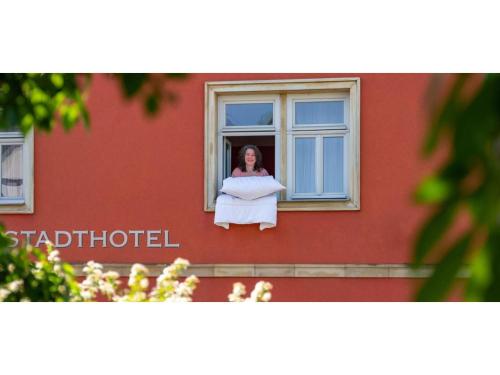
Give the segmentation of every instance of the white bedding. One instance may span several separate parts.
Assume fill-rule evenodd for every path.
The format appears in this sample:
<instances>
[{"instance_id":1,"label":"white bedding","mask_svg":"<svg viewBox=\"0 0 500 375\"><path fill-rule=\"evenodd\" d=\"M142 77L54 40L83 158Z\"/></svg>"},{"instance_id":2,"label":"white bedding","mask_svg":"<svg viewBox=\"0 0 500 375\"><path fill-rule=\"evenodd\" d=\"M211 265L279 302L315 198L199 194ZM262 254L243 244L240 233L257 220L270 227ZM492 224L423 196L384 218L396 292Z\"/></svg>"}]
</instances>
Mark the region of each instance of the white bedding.
<instances>
[{"instance_id":1,"label":"white bedding","mask_svg":"<svg viewBox=\"0 0 500 375\"><path fill-rule=\"evenodd\" d=\"M229 177L223 180L223 184L221 192L246 200L252 200L263 197L282 190L287 189L276 180L275 180L273 176L251 176L249 177Z\"/></svg>"},{"instance_id":2,"label":"white bedding","mask_svg":"<svg viewBox=\"0 0 500 375\"><path fill-rule=\"evenodd\" d=\"M226 194L222 194L217 197L216 203L214 223L219 226L229 229L229 224L250 224L259 223L261 231L267 228L275 227L277 222L277 196L273 194L252 200L245 200Z\"/></svg>"}]
</instances>

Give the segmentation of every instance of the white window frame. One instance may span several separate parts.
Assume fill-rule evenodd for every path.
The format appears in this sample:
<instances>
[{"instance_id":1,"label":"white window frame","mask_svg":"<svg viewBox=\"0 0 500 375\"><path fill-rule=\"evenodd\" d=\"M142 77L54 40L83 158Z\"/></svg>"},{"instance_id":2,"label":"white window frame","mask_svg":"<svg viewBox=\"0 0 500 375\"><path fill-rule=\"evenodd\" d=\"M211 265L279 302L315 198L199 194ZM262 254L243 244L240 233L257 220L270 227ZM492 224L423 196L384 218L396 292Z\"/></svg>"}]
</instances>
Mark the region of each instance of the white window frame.
<instances>
[{"instance_id":1,"label":"white window frame","mask_svg":"<svg viewBox=\"0 0 500 375\"><path fill-rule=\"evenodd\" d=\"M350 121L349 108L350 102L348 93L330 92L332 93L319 93L291 94L287 95L287 132L288 162L287 179L289 182L289 187L286 192L286 196L287 200L328 199L334 199L349 200L349 184L347 172L350 166L349 153L349 119ZM315 142L316 193L295 193L295 138L315 138ZM343 191L338 193L323 193L323 139L326 137L341 137L343 140ZM295 122L295 103L300 102L318 102L321 101L342 101L344 105L344 118L342 123L329 124L297 125Z\"/></svg>"},{"instance_id":2,"label":"white window frame","mask_svg":"<svg viewBox=\"0 0 500 375\"><path fill-rule=\"evenodd\" d=\"M356 77L328 78L240 81L205 82L205 178L204 211L209 212L215 211L215 202L222 180L222 153L224 136L244 135L234 130L234 126L226 127L220 125L225 116L218 116L222 113L221 102L228 100L250 100L258 96L262 98L268 95L272 95L278 98L274 110L280 113L273 116L274 130L263 130L262 124L256 130L245 126L246 135L275 135L275 153L276 178L290 190L294 178L290 175L293 152L291 148L293 137L307 133L315 136L344 134L344 162L348 164L344 169L344 180L346 196L302 197L289 197L290 191L283 192L278 203L278 211L333 211L360 210L360 79ZM305 100L313 98L320 100L347 98L344 110L346 124L327 124L299 126L293 126L291 107L288 101L293 97L297 100Z\"/></svg>"},{"instance_id":3,"label":"white window frame","mask_svg":"<svg viewBox=\"0 0 500 375\"><path fill-rule=\"evenodd\" d=\"M220 131L225 132L268 132L279 131L279 96L275 95L266 95L258 94L256 95L232 95L219 98L218 104L219 106L218 113L220 113L218 126ZM253 103L269 103L273 104L273 125L257 125L253 126L249 125L241 126L226 126L225 121L226 120L225 107L228 104L251 104Z\"/></svg>"},{"instance_id":4,"label":"white window frame","mask_svg":"<svg viewBox=\"0 0 500 375\"><path fill-rule=\"evenodd\" d=\"M348 191L347 170L348 166L346 141L347 135L343 136L336 133L333 134L329 133L317 133L311 134L311 132L305 133L296 133L288 135L288 146L290 158L288 164L288 179L291 183L286 192L287 200L302 199L337 199L348 200L349 198L347 193ZM296 193L295 190L295 141L296 138L311 138L315 139L315 161L316 179L315 183L316 189L316 193ZM337 137L343 139L343 191L338 193L327 193L323 192L324 179L323 172L323 139L327 137Z\"/></svg>"},{"instance_id":5,"label":"white window frame","mask_svg":"<svg viewBox=\"0 0 500 375\"><path fill-rule=\"evenodd\" d=\"M23 199L16 199L0 198L0 214L30 214L34 212L34 185L33 181L34 173L33 163L34 155L34 131L30 130L25 136L20 132L10 132L0 131L0 144L15 144L22 145L23 175Z\"/></svg>"},{"instance_id":6,"label":"white window frame","mask_svg":"<svg viewBox=\"0 0 500 375\"><path fill-rule=\"evenodd\" d=\"M233 136L274 136L275 140L275 175L280 176L281 174L279 166L280 154L280 131L281 123L280 108L281 108L279 95L259 94L252 94L250 95L235 95L221 96L218 101L218 129L217 133L218 145L225 145L225 138ZM225 126L225 104L244 104L246 103L273 103L273 125L239 126ZM223 155L225 151L223 147L218 148L217 188L218 192L222 187L222 183L224 175ZM281 178L276 177L277 181Z\"/></svg>"},{"instance_id":7,"label":"white window frame","mask_svg":"<svg viewBox=\"0 0 500 375\"><path fill-rule=\"evenodd\" d=\"M350 115L349 112L349 95L347 94L331 92L332 93L317 93L295 94L291 94L287 95L287 110L288 114L287 118L289 122L286 130L311 130L334 129L347 129L348 127ZM344 101L344 121L341 123L307 125L297 125L295 122L295 103L300 102L320 102L323 101Z\"/></svg>"}]
</instances>

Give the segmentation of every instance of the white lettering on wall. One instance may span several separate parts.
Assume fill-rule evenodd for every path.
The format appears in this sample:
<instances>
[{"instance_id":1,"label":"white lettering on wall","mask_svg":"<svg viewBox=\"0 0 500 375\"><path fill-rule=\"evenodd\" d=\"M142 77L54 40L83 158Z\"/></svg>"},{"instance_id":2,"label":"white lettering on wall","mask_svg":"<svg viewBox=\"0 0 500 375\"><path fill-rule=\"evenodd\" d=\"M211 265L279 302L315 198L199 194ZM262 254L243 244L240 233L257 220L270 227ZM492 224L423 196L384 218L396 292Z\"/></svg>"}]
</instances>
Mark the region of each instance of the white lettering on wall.
<instances>
[{"instance_id":1,"label":"white lettering on wall","mask_svg":"<svg viewBox=\"0 0 500 375\"><path fill-rule=\"evenodd\" d=\"M26 243L29 244L31 244L31 236L37 233L35 232L37 231L21 231L21 234L24 235L25 235L26 239Z\"/></svg>"},{"instance_id":2,"label":"white lettering on wall","mask_svg":"<svg viewBox=\"0 0 500 375\"><path fill-rule=\"evenodd\" d=\"M164 237L165 241L164 243L164 247L169 248L178 248L181 246L178 244L170 244L169 241L169 232L168 230L164 230Z\"/></svg>"},{"instance_id":3,"label":"white lettering on wall","mask_svg":"<svg viewBox=\"0 0 500 375\"><path fill-rule=\"evenodd\" d=\"M6 234L11 237L14 242L12 245L12 247L14 247L18 246L19 242L19 239L17 237L17 232L15 231L7 231Z\"/></svg>"},{"instance_id":4,"label":"white lettering on wall","mask_svg":"<svg viewBox=\"0 0 500 375\"><path fill-rule=\"evenodd\" d=\"M78 247L83 247L83 236L84 234L88 234L88 231L74 230L73 233L78 235Z\"/></svg>"},{"instance_id":5,"label":"white lettering on wall","mask_svg":"<svg viewBox=\"0 0 500 375\"><path fill-rule=\"evenodd\" d=\"M49 241L48 235L47 235L46 231L41 231L39 236L38 240L35 245L36 247L40 247L41 245L45 244L45 242Z\"/></svg>"},{"instance_id":6,"label":"white lettering on wall","mask_svg":"<svg viewBox=\"0 0 500 375\"><path fill-rule=\"evenodd\" d=\"M13 240L12 247L23 246L30 244L37 247L44 245L46 241L52 241L56 248L67 248L71 247L84 248L106 247L119 248L125 247L130 243L136 248L180 248L180 243L170 243L169 230L142 230L134 229L132 230L115 230L110 232L108 236L108 230L98 231L90 230L56 230L52 233L45 231L25 230L17 231L11 230L6 232Z\"/></svg>"},{"instance_id":7,"label":"white lettering on wall","mask_svg":"<svg viewBox=\"0 0 500 375\"><path fill-rule=\"evenodd\" d=\"M90 231L90 247L93 248L95 247L95 242L100 241L102 242L102 247L107 247L106 242L107 244L106 237L107 231L102 231L102 236L99 236L101 237L95 235L95 231Z\"/></svg>"},{"instance_id":8,"label":"white lettering on wall","mask_svg":"<svg viewBox=\"0 0 500 375\"><path fill-rule=\"evenodd\" d=\"M147 236L147 247L157 248L161 247L161 243L153 244L153 241L158 241L158 235L162 232L158 230L149 230L146 232ZM156 236L154 235L155 233L156 235Z\"/></svg>"},{"instance_id":9,"label":"white lettering on wall","mask_svg":"<svg viewBox=\"0 0 500 375\"><path fill-rule=\"evenodd\" d=\"M134 235L134 247L139 247L139 239L140 235L145 233L145 231L143 230L132 230L128 232Z\"/></svg>"},{"instance_id":10,"label":"white lettering on wall","mask_svg":"<svg viewBox=\"0 0 500 375\"><path fill-rule=\"evenodd\" d=\"M55 237L54 244L56 248L65 248L71 246L72 240L72 236L70 232L66 231L55 231ZM67 236L66 237L66 242L64 243L61 242L61 235Z\"/></svg>"},{"instance_id":11,"label":"white lettering on wall","mask_svg":"<svg viewBox=\"0 0 500 375\"><path fill-rule=\"evenodd\" d=\"M126 246L128 242L128 237L126 232L119 230L115 230L117 231L113 231L110 236L110 243L112 247L120 248ZM122 242L119 244L118 245L115 241L115 237L117 234L122 236Z\"/></svg>"}]
</instances>

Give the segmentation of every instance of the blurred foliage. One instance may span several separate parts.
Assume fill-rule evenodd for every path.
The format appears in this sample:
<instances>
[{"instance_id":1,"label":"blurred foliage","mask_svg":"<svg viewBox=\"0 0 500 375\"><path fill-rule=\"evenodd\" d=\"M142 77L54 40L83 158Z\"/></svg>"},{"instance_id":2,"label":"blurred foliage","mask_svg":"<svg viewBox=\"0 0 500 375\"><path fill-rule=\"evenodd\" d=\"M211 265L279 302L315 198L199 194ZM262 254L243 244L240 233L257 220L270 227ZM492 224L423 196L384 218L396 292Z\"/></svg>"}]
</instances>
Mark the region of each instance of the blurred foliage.
<instances>
[{"instance_id":1,"label":"blurred foliage","mask_svg":"<svg viewBox=\"0 0 500 375\"><path fill-rule=\"evenodd\" d=\"M69 301L72 295L78 294L79 287L74 275L72 266L66 263L61 263L56 254L47 254L40 249L29 245L25 247L13 249L10 247L12 240L4 232L4 228L0 226L0 302L27 301L39 302L44 301Z\"/></svg>"},{"instance_id":2,"label":"blurred foliage","mask_svg":"<svg viewBox=\"0 0 500 375\"><path fill-rule=\"evenodd\" d=\"M434 261L438 256L438 261L432 275L419 290L416 297L417 301L435 301L446 300L460 272L464 271L469 277L465 278L465 299L469 301L500 301L500 74L462 74L454 76L448 92L443 101L434 109L424 148L424 154L430 156L440 147L449 148L446 160L439 166L436 172L421 183L414 194L417 202L432 207L433 211L419 231L414 248L414 264L417 268L429 260ZM457 235L454 241L448 241L457 231L453 227L458 217L467 217L467 228Z\"/></svg>"},{"instance_id":3,"label":"blurred foliage","mask_svg":"<svg viewBox=\"0 0 500 375\"><path fill-rule=\"evenodd\" d=\"M85 127L90 127L90 117L86 102L93 75L89 74L59 73L0 73L0 130L20 128L25 135L32 127L49 132L60 122L66 131L71 129L79 122L83 123ZM154 115L159 111L163 103L173 102L176 98L175 93L168 88L168 82L185 78L187 74L175 73L160 74L138 73L118 73L107 75L117 82L125 98L141 101L147 114Z\"/></svg>"},{"instance_id":4,"label":"blurred foliage","mask_svg":"<svg viewBox=\"0 0 500 375\"><path fill-rule=\"evenodd\" d=\"M0 74L0 129L21 128L24 134L34 127L47 131L51 131L57 121L61 122L65 129L71 129L78 121L82 121L85 126L89 126L89 115L84 102L83 93L89 82L90 75L84 75L79 87L76 74L42 74L30 73L26 74L14 73Z\"/></svg>"}]
</instances>

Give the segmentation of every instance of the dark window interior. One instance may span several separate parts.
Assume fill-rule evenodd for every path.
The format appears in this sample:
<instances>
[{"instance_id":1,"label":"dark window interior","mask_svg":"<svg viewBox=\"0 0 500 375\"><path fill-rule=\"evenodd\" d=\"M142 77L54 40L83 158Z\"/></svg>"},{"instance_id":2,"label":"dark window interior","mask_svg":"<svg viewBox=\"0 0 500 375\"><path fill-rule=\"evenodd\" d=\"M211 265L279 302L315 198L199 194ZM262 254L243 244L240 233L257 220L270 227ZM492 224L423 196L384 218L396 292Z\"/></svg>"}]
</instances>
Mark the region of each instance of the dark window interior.
<instances>
[{"instance_id":1,"label":"dark window interior","mask_svg":"<svg viewBox=\"0 0 500 375\"><path fill-rule=\"evenodd\" d=\"M267 170L270 175L275 176L275 136L236 136L234 137L226 137L231 143L231 171L238 166L238 154L242 146L249 144L256 145L263 155L263 167Z\"/></svg>"}]
</instances>

